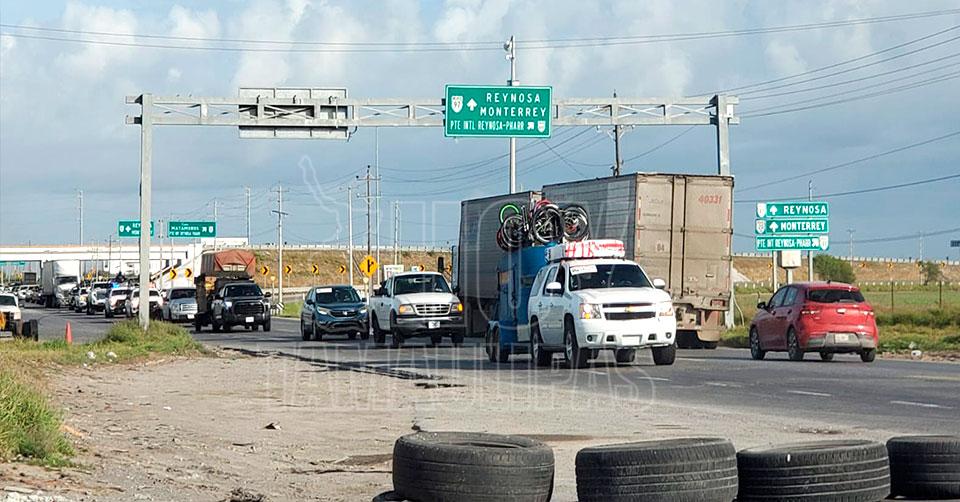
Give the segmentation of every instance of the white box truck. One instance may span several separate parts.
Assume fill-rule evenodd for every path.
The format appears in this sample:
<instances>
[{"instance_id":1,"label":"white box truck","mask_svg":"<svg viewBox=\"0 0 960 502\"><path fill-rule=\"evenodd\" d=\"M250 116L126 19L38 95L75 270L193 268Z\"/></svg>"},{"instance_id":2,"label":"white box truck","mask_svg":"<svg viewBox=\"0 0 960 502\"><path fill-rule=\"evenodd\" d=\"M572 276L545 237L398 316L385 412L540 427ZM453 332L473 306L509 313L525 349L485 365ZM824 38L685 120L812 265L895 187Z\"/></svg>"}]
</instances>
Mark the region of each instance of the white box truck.
<instances>
[{"instance_id":1,"label":"white box truck","mask_svg":"<svg viewBox=\"0 0 960 502\"><path fill-rule=\"evenodd\" d=\"M41 292L44 305L49 308L64 305L69 297L71 290L80 283L80 260L54 260L41 263Z\"/></svg>"}]
</instances>

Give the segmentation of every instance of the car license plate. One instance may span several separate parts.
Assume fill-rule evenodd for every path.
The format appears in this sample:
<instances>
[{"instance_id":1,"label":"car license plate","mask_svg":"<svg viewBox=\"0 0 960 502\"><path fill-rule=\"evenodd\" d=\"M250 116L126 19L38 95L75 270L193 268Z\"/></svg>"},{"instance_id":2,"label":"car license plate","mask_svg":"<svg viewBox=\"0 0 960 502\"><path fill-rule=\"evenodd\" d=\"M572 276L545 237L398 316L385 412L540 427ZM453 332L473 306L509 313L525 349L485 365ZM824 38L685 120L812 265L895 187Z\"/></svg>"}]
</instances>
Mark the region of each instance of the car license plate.
<instances>
[{"instance_id":1,"label":"car license plate","mask_svg":"<svg viewBox=\"0 0 960 502\"><path fill-rule=\"evenodd\" d=\"M249 316L245 318L245 322L248 323L253 323L254 321L254 317L250 316Z\"/></svg>"},{"instance_id":2,"label":"car license plate","mask_svg":"<svg viewBox=\"0 0 960 502\"><path fill-rule=\"evenodd\" d=\"M428 321L428 329L438 329L440 325L440 321Z\"/></svg>"},{"instance_id":3,"label":"car license plate","mask_svg":"<svg viewBox=\"0 0 960 502\"><path fill-rule=\"evenodd\" d=\"M847 333L838 333L834 335L835 339L836 342L840 343L844 343L852 341L852 335L851 335Z\"/></svg>"},{"instance_id":4,"label":"car license plate","mask_svg":"<svg viewBox=\"0 0 960 502\"><path fill-rule=\"evenodd\" d=\"M194 319L194 314L187 314L187 319L192 320Z\"/></svg>"}]
</instances>

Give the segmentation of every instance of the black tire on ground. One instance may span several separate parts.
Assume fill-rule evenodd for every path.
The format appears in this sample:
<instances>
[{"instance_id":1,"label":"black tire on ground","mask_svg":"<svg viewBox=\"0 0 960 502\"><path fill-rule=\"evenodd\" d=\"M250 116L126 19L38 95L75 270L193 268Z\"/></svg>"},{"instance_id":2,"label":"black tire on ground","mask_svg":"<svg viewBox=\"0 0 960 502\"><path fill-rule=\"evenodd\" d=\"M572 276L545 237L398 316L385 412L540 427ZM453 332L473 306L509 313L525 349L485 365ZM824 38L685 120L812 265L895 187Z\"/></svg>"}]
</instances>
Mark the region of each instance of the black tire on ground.
<instances>
[{"instance_id":1,"label":"black tire on ground","mask_svg":"<svg viewBox=\"0 0 960 502\"><path fill-rule=\"evenodd\" d=\"M892 494L909 498L935 500L960 499L960 436L904 436L891 438L887 443L890 462Z\"/></svg>"},{"instance_id":2,"label":"black tire on ground","mask_svg":"<svg viewBox=\"0 0 960 502\"><path fill-rule=\"evenodd\" d=\"M400 348L403 344L404 340L404 335L398 328L396 325L395 313L391 313L390 318L391 346L391 348L396 349Z\"/></svg>"},{"instance_id":3,"label":"black tire on ground","mask_svg":"<svg viewBox=\"0 0 960 502\"><path fill-rule=\"evenodd\" d=\"M588 364L591 354L591 349L580 349L579 343L573 323L570 319L566 319L564 323L564 357L570 368L573 369L585 368Z\"/></svg>"},{"instance_id":4,"label":"black tire on ground","mask_svg":"<svg viewBox=\"0 0 960 502\"><path fill-rule=\"evenodd\" d=\"M576 471L578 498L580 502L624 502L638 500L658 502L729 502L736 497L738 484L736 450L728 440L719 438L683 438L591 447L581 450L576 456Z\"/></svg>"},{"instance_id":5,"label":"black tire on ground","mask_svg":"<svg viewBox=\"0 0 960 502\"><path fill-rule=\"evenodd\" d=\"M488 329L485 335L485 351L488 357L488 360L492 363L497 363L497 351L495 347L498 342L497 339L498 335L495 328L493 329Z\"/></svg>"},{"instance_id":6,"label":"black tire on ground","mask_svg":"<svg viewBox=\"0 0 960 502\"><path fill-rule=\"evenodd\" d=\"M654 347L651 349L653 360L656 365L670 365L674 364L676 356L676 344L662 347Z\"/></svg>"},{"instance_id":7,"label":"black tire on ground","mask_svg":"<svg viewBox=\"0 0 960 502\"><path fill-rule=\"evenodd\" d=\"M530 347L529 351L533 362L537 367L549 367L552 365L553 355L550 351L544 350L543 343L538 321L534 320L531 324L531 332Z\"/></svg>"},{"instance_id":8,"label":"black tire on ground","mask_svg":"<svg viewBox=\"0 0 960 502\"><path fill-rule=\"evenodd\" d=\"M318 330L316 324L316 323L311 322L311 329L310 327L311 334L311 338L316 341L321 341L323 336L323 334L322 330Z\"/></svg>"},{"instance_id":9,"label":"black tire on ground","mask_svg":"<svg viewBox=\"0 0 960 502\"><path fill-rule=\"evenodd\" d=\"M864 349L860 354L861 361L869 363L874 361L876 357L876 349Z\"/></svg>"},{"instance_id":10,"label":"black tire on ground","mask_svg":"<svg viewBox=\"0 0 960 502\"><path fill-rule=\"evenodd\" d=\"M802 361L804 357L804 352L799 344L799 340L794 329L792 327L788 329L787 336L788 357L792 361Z\"/></svg>"},{"instance_id":11,"label":"black tire on ground","mask_svg":"<svg viewBox=\"0 0 960 502\"><path fill-rule=\"evenodd\" d=\"M486 502L492 501L513 502L548 502L552 495L554 476L554 459L552 450L545 444L528 438L479 433L450 432L434 433L421 432L402 437L396 441L393 454L393 481L395 494L409 500L431 501Z\"/></svg>"},{"instance_id":12,"label":"black tire on ground","mask_svg":"<svg viewBox=\"0 0 960 502\"><path fill-rule=\"evenodd\" d=\"M765 358L766 351L762 349L760 341L758 332L755 327L751 327L749 333L749 344L751 353L751 357L755 360L761 360Z\"/></svg>"},{"instance_id":13,"label":"black tire on ground","mask_svg":"<svg viewBox=\"0 0 960 502\"><path fill-rule=\"evenodd\" d=\"M267 319L262 325L263 327L263 331L266 332L270 332L271 330L271 319Z\"/></svg>"},{"instance_id":14,"label":"black tire on ground","mask_svg":"<svg viewBox=\"0 0 960 502\"><path fill-rule=\"evenodd\" d=\"M710 350L714 350L718 348L719 342L715 341L702 341L702 347L705 349Z\"/></svg>"},{"instance_id":15,"label":"black tire on ground","mask_svg":"<svg viewBox=\"0 0 960 502\"><path fill-rule=\"evenodd\" d=\"M630 363L634 362L636 358L636 349L620 349L615 351L615 358L616 362L621 364Z\"/></svg>"},{"instance_id":16,"label":"black tire on ground","mask_svg":"<svg viewBox=\"0 0 960 502\"><path fill-rule=\"evenodd\" d=\"M835 354L831 352L819 352L821 360L829 362L834 360L834 356Z\"/></svg>"},{"instance_id":17,"label":"black tire on ground","mask_svg":"<svg viewBox=\"0 0 960 502\"><path fill-rule=\"evenodd\" d=\"M381 345L385 344L385 333L380 327L376 314L371 315L371 321L373 332L373 340L376 345Z\"/></svg>"},{"instance_id":18,"label":"black tire on ground","mask_svg":"<svg viewBox=\"0 0 960 502\"><path fill-rule=\"evenodd\" d=\"M311 332L307 330L306 325L301 319L300 325L301 337L303 341L309 341L311 336Z\"/></svg>"},{"instance_id":19,"label":"black tire on ground","mask_svg":"<svg viewBox=\"0 0 960 502\"><path fill-rule=\"evenodd\" d=\"M838 440L813 442L743 450L738 453L739 488L738 501L783 500L830 502L875 502L886 498L890 493L890 471L886 448L880 443L862 440Z\"/></svg>"}]
</instances>

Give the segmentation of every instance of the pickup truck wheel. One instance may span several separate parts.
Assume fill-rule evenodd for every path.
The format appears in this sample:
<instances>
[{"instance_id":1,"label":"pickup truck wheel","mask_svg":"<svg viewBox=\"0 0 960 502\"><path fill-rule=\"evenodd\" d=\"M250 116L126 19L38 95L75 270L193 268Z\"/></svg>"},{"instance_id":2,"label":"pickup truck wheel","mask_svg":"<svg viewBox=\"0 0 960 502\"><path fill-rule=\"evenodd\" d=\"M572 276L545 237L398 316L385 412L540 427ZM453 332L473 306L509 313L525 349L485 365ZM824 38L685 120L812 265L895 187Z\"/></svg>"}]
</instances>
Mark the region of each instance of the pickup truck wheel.
<instances>
[{"instance_id":1,"label":"pickup truck wheel","mask_svg":"<svg viewBox=\"0 0 960 502\"><path fill-rule=\"evenodd\" d=\"M821 441L741 450L737 455L739 482L738 501L765 500L805 500L823 502L870 502L886 499L890 493L891 481L887 448L883 444L861 440L839 440L835 441Z\"/></svg>"},{"instance_id":2,"label":"pickup truck wheel","mask_svg":"<svg viewBox=\"0 0 960 502\"><path fill-rule=\"evenodd\" d=\"M395 349L400 348L403 343L403 335L400 331L396 324L396 317L395 313L390 313L391 348Z\"/></svg>"},{"instance_id":3,"label":"pickup truck wheel","mask_svg":"<svg viewBox=\"0 0 960 502\"><path fill-rule=\"evenodd\" d=\"M564 357L570 368L577 369L586 367L591 355L590 349L583 349L579 348L579 344L573 323L566 319L564 329Z\"/></svg>"},{"instance_id":4,"label":"pickup truck wheel","mask_svg":"<svg viewBox=\"0 0 960 502\"><path fill-rule=\"evenodd\" d=\"M615 351L615 359L617 363L625 364L634 362L636 358L636 349L620 349Z\"/></svg>"},{"instance_id":5,"label":"pickup truck wheel","mask_svg":"<svg viewBox=\"0 0 960 502\"><path fill-rule=\"evenodd\" d=\"M890 464L892 495L915 499L960 499L960 436L902 436L892 438L887 442Z\"/></svg>"},{"instance_id":6,"label":"pickup truck wheel","mask_svg":"<svg viewBox=\"0 0 960 502\"><path fill-rule=\"evenodd\" d=\"M787 337L788 356L791 361L802 361L804 356L804 351L799 345L799 341L795 331L792 327L788 330Z\"/></svg>"},{"instance_id":7,"label":"pickup truck wheel","mask_svg":"<svg viewBox=\"0 0 960 502\"><path fill-rule=\"evenodd\" d=\"M752 359L756 360L760 360L764 359L766 352L761 346L757 329L755 327L751 327L749 334L749 343L751 354Z\"/></svg>"},{"instance_id":8,"label":"pickup truck wheel","mask_svg":"<svg viewBox=\"0 0 960 502\"><path fill-rule=\"evenodd\" d=\"M475 502L494 501L510 502L533 501L545 502L551 498L553 490L555 463L552 449L541 442L524 437L462 432L448 432L436 433L420 432L399 438L394 445L392 479L395 493L403 500Z\"/></svg>"},{"instance_id":9,"label":"pickup truck wheel","mask_svg":"<svg viewBox=\"0 0 960 502\"><path fill-rule=\"evenodd\" d=\"M670 365L674 364L676 356L676 344L663 347L656 347L652 348L652 355L655 365Z\"/></svg>"},{"instance_id":10,"label":"pickup truck wheel","mask_svg":"<svg viewBox=\"0 0 960 502\"><path fill-rule=\"evenodd\" d=\"M876 349L865 349L860 352L860 357L863 362L873 362L876 357Z\"/></svg>"},{"instance_id":11,"label":"pickup truck wheel","mask_svg":"<svg viewBox=\"0 0 960 502\"><path fill-rule=\"evenodd\" d=\"M696 501L731 501L736 497L738 482L736 450L729 440L718 438L682 438L588 447L577 452L575 464L578 500L582 502L632 501L639 500L691 502Z\"/></svg>"},{"instance_id":12,"label":"pickup truck wheel","mask_svg":"<svg viewBox=\"0 0 960 502\"><path fill-rule=\"evenodd\" d=\"M300 329L303 342L304 341L309 341L310 339L310 333L307 329L305 324L301 319L300 325Z\"/></svg>"},{"instance_id":13,"label":"pickup truck wheel","mask_svg":"<svg viewBox=\"0 0 960 502\"><path fill-rule=\"evenodd\" d=\"M381 328L376 314L372 314L371 318L371 322L373 333L373 340L376 345L381 345L385 344L385 332Z\"/></svg>"},{"instance_id":14,"label":"pickup truck wheel","mask_svg":"<svg viewBox=\"0 0 960 502\"><path fill-rule=\"evenodd\" d=\"M534 321L531 327L531 332L530 349L531 359L537 367L548 367L552 365L553 356L551 352L544 350L542 337L540 331L538 322Z\"/></svg>"}]
</instances>

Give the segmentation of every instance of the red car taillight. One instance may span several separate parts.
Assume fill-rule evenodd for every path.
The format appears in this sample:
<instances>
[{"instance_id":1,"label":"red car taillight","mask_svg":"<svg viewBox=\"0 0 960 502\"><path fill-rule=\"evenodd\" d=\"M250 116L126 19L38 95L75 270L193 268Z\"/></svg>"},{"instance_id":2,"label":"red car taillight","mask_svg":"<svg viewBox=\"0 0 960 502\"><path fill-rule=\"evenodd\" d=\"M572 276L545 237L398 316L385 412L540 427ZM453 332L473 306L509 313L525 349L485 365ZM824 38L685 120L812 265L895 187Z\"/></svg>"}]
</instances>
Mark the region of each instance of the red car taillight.
<instances>
[{"instance_id":1,"label":"red car taillight","mask_svg":"<svg viewBox=\"0 0 960 502\"><path fill-rule=\"evenodd\" d=\"M804 305L801 311L801 316L815 316L820 314L820 309L814 306L810 305Z\"/></svg>"}]
</instances>

